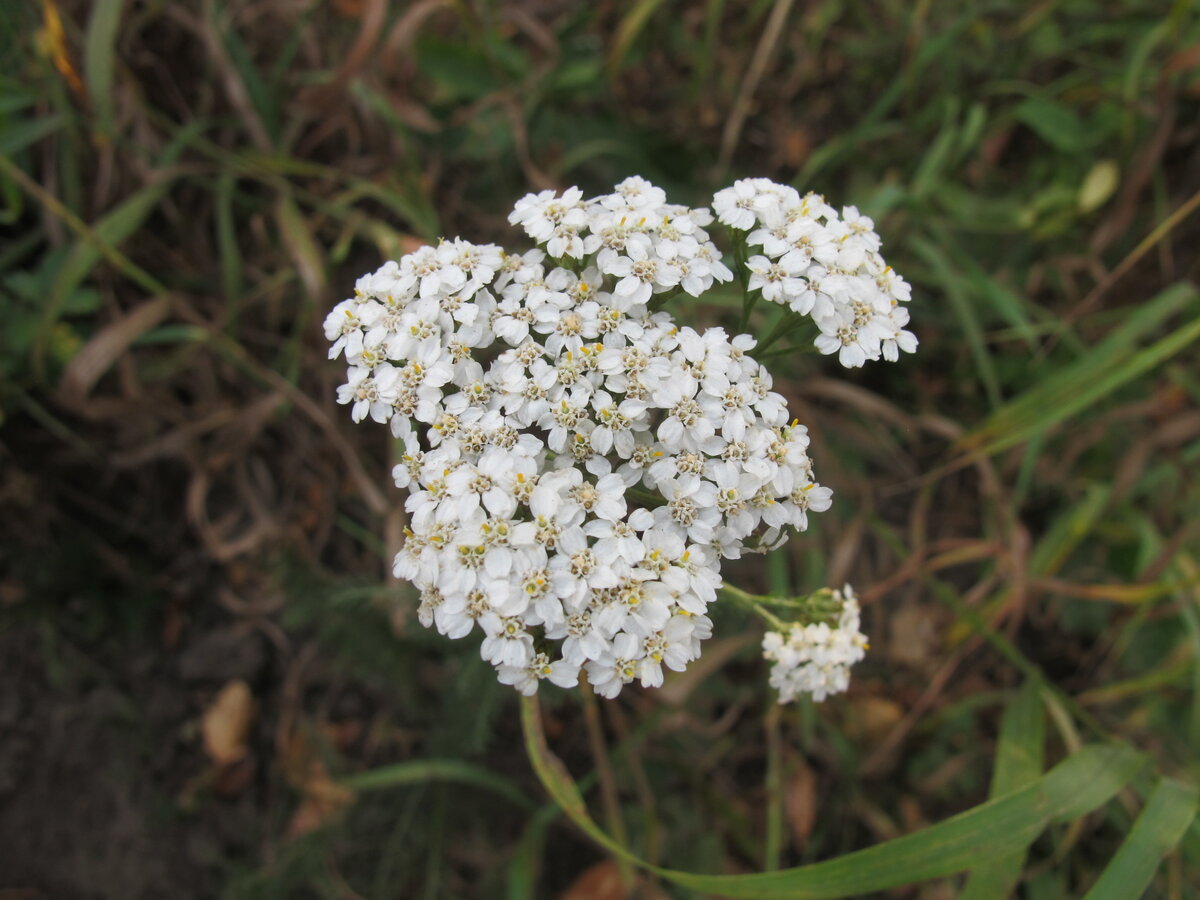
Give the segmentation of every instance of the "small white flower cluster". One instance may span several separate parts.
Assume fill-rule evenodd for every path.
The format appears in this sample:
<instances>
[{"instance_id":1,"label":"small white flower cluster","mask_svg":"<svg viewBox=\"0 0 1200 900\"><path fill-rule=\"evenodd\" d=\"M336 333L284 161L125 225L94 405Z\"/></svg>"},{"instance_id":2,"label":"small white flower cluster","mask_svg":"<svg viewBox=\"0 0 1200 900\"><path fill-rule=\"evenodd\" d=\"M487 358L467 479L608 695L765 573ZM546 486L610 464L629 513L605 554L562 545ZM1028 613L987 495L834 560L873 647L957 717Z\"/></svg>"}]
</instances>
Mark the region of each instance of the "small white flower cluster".
<instances>
[{"instance_id":1,"label":"small white flower cluster","mask_svg":"<svg viewBox=\"0 0 1200 900\"><path fill-rule=\"evenodd\" d=\"M324 322L333 358L344 353L349 375L337 394L355 419L388 423L406 451L393 473L397 486L408 490L409 527L393 571L421 590L420 621L455 639L482 630L482 656L497 667L499 680L531 695L542 679L573 687L584 670L596 693L613 698L629 682L660 686L666 668L682 671L713 631L707 608L717 598L722 560L775 547L831 504L831 491L814 481L806 428L790 419L768 371L749 356L755 340L713 328L698 332L654 310L657 295L681 290L695 296L733 277L705 230L714 221L709 211L668 204L662 190L634 176L603 196L585 200L578 189L526 195L509 216L543 247L519 255L457 239L417 250L358 280L354 297L339 304Z\"/></svg>"},{"instance_id":2,"label":"small white flower cluster","mask_svg":"<svg viewBox=\"0 0 1200 900\"><path fill-rule=\"evenodd\" d=\"M840 607L834 628L824 621L808 624L793 624L785 631L769 631L763 639L763 656L773 663L769 683L779 691L779 703L791 702L802 694L811 694L814 700L822 702L828 695L847 691L850 667L862 659L868 646L866 637L860 632L860 608L851 586L845 585L843 590L831 592L832 600Z\"/></svg>"},{"instance_id":3,"label":"small white flower cluster","mask_svg":"<svg viewBox=\"0 0 1200 900\"><path fill-rule=\"evenodd\" d=\"M714 195L714 208L721 223L748 233L747 244L763 251L745 261L750 273L747 288L760 290L764 299L787 306L801 316L810 316L820 330L814 344L823 355L837 353L843 367L860 367L868 360L897 361L900 351L914 352L918 343L914 334L905 329L910 317L904 304L911 298L911 287L887 265L879 252L881 242L871 219L846 206L840 214L818 194L800 195L794 188L759 178L741 180Z\"/></svg>"}]
</instances>

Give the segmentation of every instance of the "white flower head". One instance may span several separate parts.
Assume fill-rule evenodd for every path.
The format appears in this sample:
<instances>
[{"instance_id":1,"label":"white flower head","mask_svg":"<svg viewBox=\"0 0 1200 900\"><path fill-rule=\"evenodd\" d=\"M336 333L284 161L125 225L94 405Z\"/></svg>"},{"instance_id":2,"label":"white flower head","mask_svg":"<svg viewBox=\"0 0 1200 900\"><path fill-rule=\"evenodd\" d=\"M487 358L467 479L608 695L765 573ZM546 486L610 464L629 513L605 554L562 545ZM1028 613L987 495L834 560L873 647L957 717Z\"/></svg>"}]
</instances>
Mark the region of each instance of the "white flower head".
<instances>
[{"instance_id":1,"label":"white flower head","mask_svg":"<svg viewBox=\"0 0 1200 900\"><path fill-rule=\"evenodd\" d=\"M386 423L405 449L392 478L407 493L408 530L392 571L421 590L418 619L454 640L479 633L480 651L502 681L529 695L545 681L571 688L584 672L596 693L614 698L630 683L654 688L697 658L713 627L707 611L717 599L723 560L774 547L832 504L832 492L814 479L806 428L793 421L767 370L753 359L754 338L678 325L660 305L678 293L698 297L734 277L707 231L717 219L749 245L749 288L817 323L817 348L851 366L916 350L907 309L912 290L883 260L873 222L851 206L839 212L819 197L762 179L741 180L713 197L712 211L668 204L664 190L634 175L606 194L586 199L579 188L527 194L508 217L539 245L521 254L456 238L417 250L357 280L354 296L337 305L323 323L331 357L343 357L348 371L337 395L354 420ZM866 649L852 592L826 592L822 617L769 634L763 643L782 699L844 691L848 668Z\"/></svg>"},{"instance_id":2,"label":"white flower head","mask_svg":"<svg viewBox=\"0 0 1200 900\"><path fill-rule=\"evenodd\" d=\"M787 703L806 693L819 702L831 694L844 692L848 688L850 667L862 659L868 647L866 636L860 631L860 608L851 587L847 585L840 590L820 592L813 596L827 595L832 613L823 607L824 619L806 624L796 623L785 629L769 631L763 641L764 658L773 663L769 682L779 693L779 703Z\"/></svg>"}]
</instances>

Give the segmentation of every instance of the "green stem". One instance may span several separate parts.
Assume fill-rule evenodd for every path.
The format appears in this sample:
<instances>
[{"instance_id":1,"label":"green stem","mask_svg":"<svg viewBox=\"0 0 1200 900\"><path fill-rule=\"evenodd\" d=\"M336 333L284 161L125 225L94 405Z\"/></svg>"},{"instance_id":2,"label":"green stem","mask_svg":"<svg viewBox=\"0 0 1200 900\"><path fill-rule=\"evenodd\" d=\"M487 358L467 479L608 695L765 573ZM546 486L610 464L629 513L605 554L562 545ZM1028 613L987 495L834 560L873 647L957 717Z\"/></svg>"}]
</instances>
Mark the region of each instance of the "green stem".
<instances>
[{"instance_id":1,"label":"green stem","mask_svg":"<svg viewBox=\"0 0 1200 900\"><path fill-rule=\"evenodd\" d=\"M743 304L741 316L738 327L738 333L746 333L748 327L750 315L757 297L755 292L748 291L743 284Z\"/></svg>"},{"instance_id":2,"label":"green stem","mask_svg":"<svg viewBox=\"0 0 1200 900\"><path fill-rule=\"evenodd\" d=\"M648 312L653 313L659 311L673 298L682 292L682 287L677 286L667 291L652 297L647 304Z\"/></svg>"},{"instance_id":3,"label":"green stem","mask_svg":"<svg viewBox=\"0 0 1200 900\"><path fill-rule=\"evenodd\" d=\"M782 738L780 728L781 706L773 702L764 719L767 749L767 765L765 788L767 797L765 845L764 852L764 871L775 871L780 868L783 838Z\"/></svg>"},{"instance_id":4,"label":"green stem","mask_svg":"<svg viewBox=\"0 0 1200 900\"><path fill-rule=\"evenodd\" d=\"M787 347L781 348L765 354L759 354L756 352L754 357L757 362L761 363L765 363L769 360L788 355L807 354L815 352L814 347L801 347L793 345Z\"/></svg>"},{"instance_id":5,"label":"green stem","mask_svg":"<svg viewBox=\"0 0 1200 900\"><path fill-rule=\"evenodd\" d=\"M570 256L552 257L547 254L547 256L556 268L563 268L568 270L576 275L580 275L584 269L584 261Z\"/></svg>"},{"instance_id":6,"label":"green stem","mask_svg":"<svg viewBox=\"0 0 1200 900\"><path fill-rule=\"evenodd\" d=\"M745 236L742 232L731 229L727 229L733 249L735 264L734 268L743 292L743 306L738 329L739 333L745 333L749 323L750 314L757 299L757 292L753 292L748 289L747 264L747 246L745 242Z\"/></svg>"},{"instance_id":7,"label":"green stem","mask_svg":"<svg viewBox=\"0 0 1200 900\"><path fill-rule=\"evenodd\" d=\"M784 336L800 330L811 321L806 317L796 315L789 312L780 320L772 331L756 346L755 350L760 353Z\"/></svg>"},{"instance_id":8,"label":"green stem","mask_svg":"<svg viewBox=\"0 0 1200 900\"><path fill-rule=\"evenodd\" d=\"M599 779L601 797L609 832L621 847L629 847L629 840L621 810L616 781L610 762L600 716L599 705L593 692L589 688L584 674L579 693L583 707L586 730L595 768ZM622 884L628 894L633 891L635 874L630 861L620 854L615 854L614 858L619 870Z\"/></svg>"},{"instance_id":9,"label":"green stem","mask_svg":"<svg viewBox=\"0 0 1200 900\"><path fill-rule=\"evenodd\" d=\"M806 595L786 597L752 594L727 583L722 586L722 591L747 609L759 610L763 607L773 607L798 611L805 618L814 621L826 621L835 620L844 607L832 598L832 592L826 587ZM778 618L771 616L772 622L780 622Z\"/></svg>"},{"instance_id":10,"label":"green stem","mask_svg":"<svg viewBox=\"0 0 1200 900\"><path fill-rule=\"evenodd\" d=\"M952 609L957 616L968 624L975 633L986 641L1016 668L1039 685L1043 692L1058 701L1070 715L1103 740L1111 740L1112 736L1094 716L1086 710L1072 697L1047 678L1041 668L1027 658L1002 634L996 631L979 612L965 603L953 588L939 580L931 578L927 580L934 589L934 595Z\"/></svg>"},{"instance_id":11,"label":"green stem","mask_svg":"<svg viewBox=\"0 0 1200 900\"><path fill-rule=\"evenodd\" d=\"M724 593L744 608L749 610L764 620L771 628L781 630L786 628L786 623L763 606L761 601L768 598L761 598L726 583L721 589Z\"/></svg>"},{"instance_id":12,"label":"green stem","mask_svg":"<svg viewBox=\"0 0 1200 900\"><path fill-rule=\"evenodd\" d=\"M654 509L664 504L665 501L661 494L637 487L631 487L626 490L625 496L639 502L649 509Z\"/></svg>"}]
</instances>

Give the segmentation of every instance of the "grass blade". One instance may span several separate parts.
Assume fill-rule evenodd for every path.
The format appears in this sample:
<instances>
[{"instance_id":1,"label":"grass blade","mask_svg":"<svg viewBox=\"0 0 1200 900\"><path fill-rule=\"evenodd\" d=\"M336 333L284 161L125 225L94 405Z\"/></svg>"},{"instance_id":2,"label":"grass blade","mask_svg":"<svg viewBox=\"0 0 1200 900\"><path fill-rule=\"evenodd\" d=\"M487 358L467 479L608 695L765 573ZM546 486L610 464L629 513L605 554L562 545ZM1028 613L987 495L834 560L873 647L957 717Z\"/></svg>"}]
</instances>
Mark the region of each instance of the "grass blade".
<instances>
[{"instance_id":1,"label":"grass blade","mask_svg":"<svg viewBox=\"0 0 1200 900\"><path fill-rule=\"evenodd\" d=\"M1164 778L1159 782L1127 838L1083 900L1131 900L1140 896L1150 883L1162 859L1171 852L1181 839L1195 816L1199 794L1195 786Z\"/></svg>"},{"instance_id":2,"label":"grass blade","mask_svg":"<svg viewBox=\"0 0 1200 900\"><path fill-rule=\"evenodd\" d=\"M1112 494L1111 486L1104 483L1090 484L1076 504L1066 510L1051 523L1030 554L1028 571L1039 576L1053 576L1057 574L1080 545L1095 529L1107 507Z\"/></svg>"},{"instance_id":3,"label":"grass blade","mask_svg":"<svg viewBox=\"0 0 1200 900\"><path fill-rule=\"evenodd\" d=\"M1038 385L994 412L984 423L959 441L959 449L968 452L971 457L987 456L1021 443L1048 428L1071 418L1135 378L1170 358L1200 337L1200 319L1195 317L1153 345L1136 351L1137 342L1173 314L1193 305L1200 294L1194 285L1179 282L1131 314L1124 325L1078 360L1046 378Z\"/></svg>"},{"instance_id":4,"label":"grass blade","mask_svg":"<svg viewBox=\"0 0 1200 900\"><path fill-rule=\"evenodd\" d=\"M1045 724L1040 689L1035 681L1027 681L1007 710L1002 724L994 774L990 792L992 798L1023 788L1042 775L1044 763Z\"/></svg>"},{"instance_id":5,"label":"grass blade","mask_svg":"<svg viewBox=\"0 0 1200 900\"><path fill-rule=\"evenodd\" d=\"M537 812L526 827L506 877L506 889L509 900L523 900L536 895L537 884L544 853L544 846L548 830L561 812L557 806L549 804Z\"/></svg>"},{"instance_id":6,"label":"grass blade","mask_svg":"<svg viewBox=\"0 0 1200 900\"><path fill-rule=\"evenodd\" d=\"M680 886L725 897L800 900L827 900L871 892L954 874L974 866L981 857L1010 854L1029 846L1050 823L1072 821L1104 804L1143 768L1145 756L1126 745L1091 745L1080 750L1025 788L1006 794L924 830L824 862L776 872L732 876L689 873L651 866L606 834L590 816L580 791L560 760L549 751L541 725L540 711L534 698L522 698L522 721L528 756L543 785L572 821L597 843L619 857L647 869Z\"/></svg>"},{"instance_id":7,"label":"grass blade","mask_svg":"<svg viewBox=\"0 0 1200 900\"><path fill-rule=\"evenodd\" d=\"M1013 791L1020 790L1036 780L1042 773L1044 763L1045 721L1039 687L1035 681L1028 680L1006 710L996 751L996 761L989 796L993 799ZM1002 900L1012 895L1024 867L1027 854L1027 847L1006 856L992 857L973 870L961 896L961 900Z\"/></svg>"},{"instance_id":8,"label":"grass blade","mask_svg":"<svg viewBox=\"0 0 1200 900\"><path fill-rule=\"evenodd\" d=\"M234 200L237 184L233 174L227 171L217 177L214 195L215 238L220 262L221 284L227 311L227 328L232 335L237 332L243 289L243 274L244 268L234 212Z\"/></svg>"},{"instance_id":9,"label":"grass blade","mask_svg":"<svg viewBox=\"0 0 1200 900\"><path fill-rule=\"evenodd\" d=\"M610 74L619 71L634 42L647 24L664 0L639 0L622 19L617 29L613 48L609 55L608 64Z\"/></svg>"},{"instance_id":10,"label":"grass blade","mask_svg":"<svg viewBox=\"0 0 1200 900\"><path fill-rule=\"evenodd\" d=\"M34 347L34 360L40 359L53 328L69 298L88 276L105 255L105 250L113 250L139 229L156 207L174 179L163 177L134 194L100 219L72 249L52 285L44 307Z\"/></svg>"},{"instance_id":11,"label":"grass blade","mask_svg":"<svg viewBox=\"0 0 1200 900\"><path fill-rule=\"evenodd\" d=\"M96 118L99 134L106 139L111 138L115 130L115 110L113 94L115 43L123 6L123 0L96 0L92 10L87 29L84 63L84 79Z\"/></svg>"},{"instance_id":12,"label":"grass blade","mask_svg":"<svg viewBox=\"0 0 1200 900\"><path fill-rule=\"evenodd\" d=\"M32 144L53 133L64 125L66 119L60 114L56 113L16 124L6 124L0 134L0 156L11 157Z\"/></svg>"},{"instance_id":13,"label":"grass blade","mask_svg":"<svg viewBox=\"0 0 1200 900\"><path fill-rule=\"evenodd\" d=\"M326 285L324 258L315 238L290 192L281 192L276 207L276 219L283 241L297 268L309 299L315 301L323 297Z\"/></svg>"},{"instance_id":14,"label":"grass blade","mask_svg":"<svg viewBox=\"0 0 1200 900\"><path fill-rule=\"evenodd\" d=\"M410 761L381 767L340 779L339 784L358 793L382 790L398 787L435 781L457 783L486 789L520 806L528 807L532 805L530 798L512 783L488 770L460 760L444 759Z\"/></svg>"},{"instance_id":15,"label":"grass blade","mask_svg":"<svg viewBox=\"0 0 1200 900\"><path fill-rule=\"evenodd\" d=\"M1009 853L1032 842L1051 821L1071 821L1108 801L1144 764L1144 756L1125 746L1089 746L1075 754L1025 789L997 798L929 828L838 859L777 873L742 876L698 876L682 873L662 873L671 881L686 886L736 898L781 898L821 900L851 896L950 875L974 865L981 857Z\"/></svg>"},{"instance_id":16,"label":"grass blade","mask_svg":"<svg viewBox=\"0 0 1200 900\"><path fill-rule=\"evenodd\" d=\"M932 243L920 238L914 238L911 243L912 251L927 263L936 275L938 283L951 304L960 323L990 403L994 407L999 407L1002 400L999 385L999 381L977 312L967 296L969 292L941 250Z\"/></svg>"}]
</instances>

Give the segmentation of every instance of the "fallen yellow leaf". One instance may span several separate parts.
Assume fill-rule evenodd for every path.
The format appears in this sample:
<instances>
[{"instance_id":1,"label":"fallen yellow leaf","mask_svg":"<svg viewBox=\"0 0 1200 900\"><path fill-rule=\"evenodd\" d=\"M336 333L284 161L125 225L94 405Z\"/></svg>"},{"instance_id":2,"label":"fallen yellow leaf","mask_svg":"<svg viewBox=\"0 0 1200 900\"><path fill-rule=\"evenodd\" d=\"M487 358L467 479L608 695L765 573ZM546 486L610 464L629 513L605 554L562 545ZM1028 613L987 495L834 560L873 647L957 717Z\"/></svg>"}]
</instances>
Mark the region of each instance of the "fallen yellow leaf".
<instances>
[{"instance_id":1,"label":"fallen yellow leaf","mask_svg":"<svg viewBox=\"0 0 1200 900\"><path fill-rule=\"evenodd\" d=\"M242 679L234 679L225 684L205 713L202 720L201 727L205 750L216 766L223 766L240 760L247 752L247 737L255 712L255 705L249 686Z\"/></svg>"}]
</instances>

